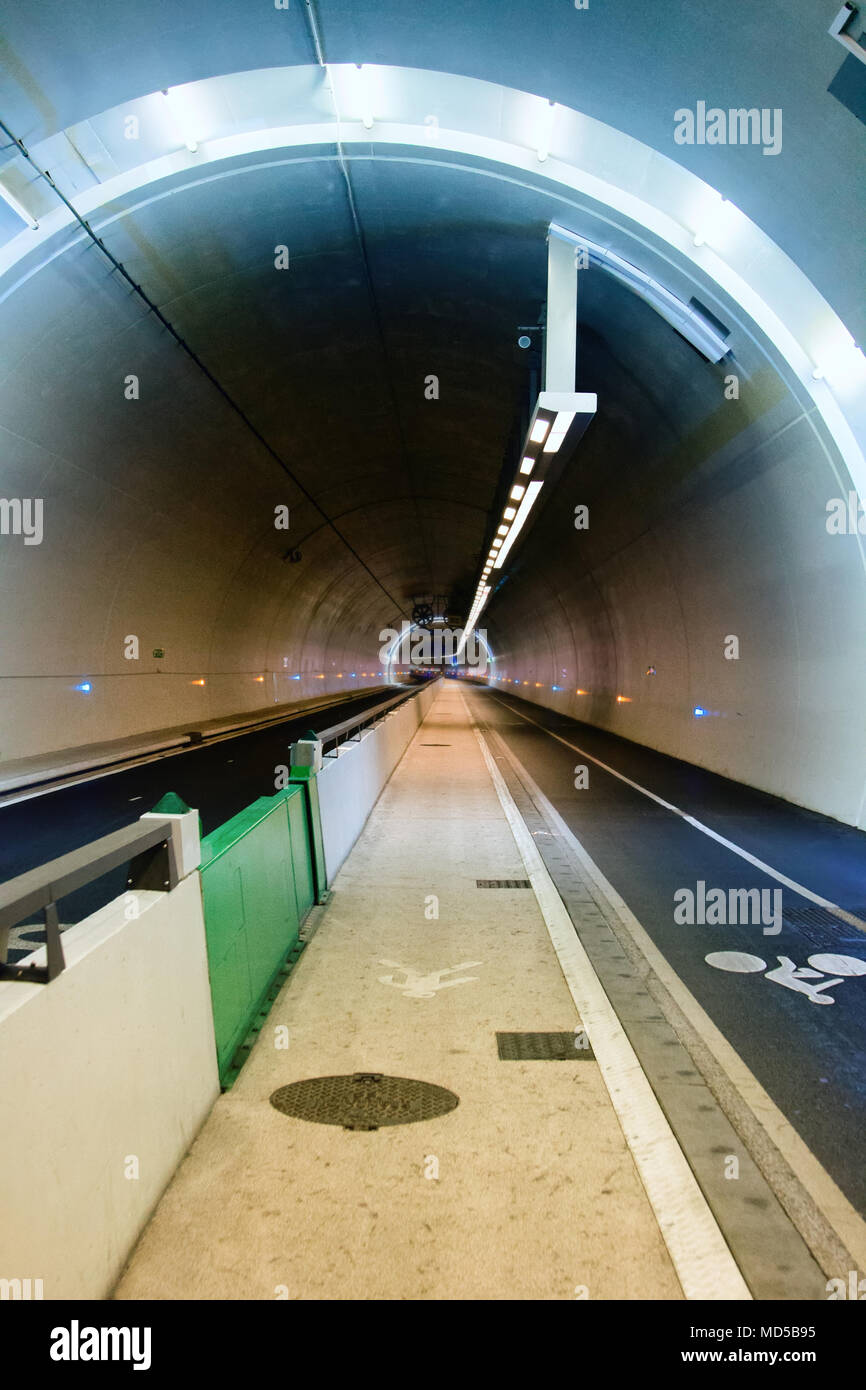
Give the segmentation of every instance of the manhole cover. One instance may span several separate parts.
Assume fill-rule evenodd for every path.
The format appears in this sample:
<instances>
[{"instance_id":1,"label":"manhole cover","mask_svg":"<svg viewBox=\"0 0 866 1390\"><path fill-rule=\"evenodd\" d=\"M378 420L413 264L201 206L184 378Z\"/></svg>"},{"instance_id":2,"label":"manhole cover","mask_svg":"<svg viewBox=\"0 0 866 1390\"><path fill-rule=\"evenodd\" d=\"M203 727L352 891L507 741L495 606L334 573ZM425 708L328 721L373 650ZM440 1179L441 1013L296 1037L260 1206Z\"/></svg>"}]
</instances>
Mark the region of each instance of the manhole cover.
<instances>
[{"instance_id":1,"label":"manhole cover","mask_svg":"<svg viewBox=\"0 0 866 1390\"><path fill-rule=\"evenodd\" d=\"M338 1125L351 1130L375 1130L381 1127L424 1121L447 1113L458 1106L459 1098L447 1089L422 1081L373 1073L357 1073L306 1079L280 1088L271 1095L270 1102L280 1113L316 1123Z\"/></svg>"}]
</instances>

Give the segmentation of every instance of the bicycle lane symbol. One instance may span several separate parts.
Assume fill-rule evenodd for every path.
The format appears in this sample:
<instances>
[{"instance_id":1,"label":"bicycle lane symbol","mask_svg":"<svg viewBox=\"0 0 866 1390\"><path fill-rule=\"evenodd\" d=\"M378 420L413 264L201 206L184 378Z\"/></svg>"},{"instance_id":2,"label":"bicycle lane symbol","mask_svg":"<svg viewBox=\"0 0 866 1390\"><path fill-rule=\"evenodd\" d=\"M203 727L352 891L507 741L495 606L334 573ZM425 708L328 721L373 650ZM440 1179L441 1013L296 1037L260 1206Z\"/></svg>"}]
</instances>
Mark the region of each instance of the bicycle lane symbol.
<instances>
[{"instance_id":1,"label":"bicycle lane symbol","mask_svg":"<svg viewBox=\"0 0 866 1390\"><path fill-rule=\"evenodd\" d=\"M820 953L808 957L808 966L798 967L788 956L777 956L778 967L767 969L767 963L761 958L751 954L737 951L721 951L708 954L704 960L712 967L731 973L746 974L767 971L763 978L775 984L806 995L810 1003L818 1005L832 1005L836 1000L825 992L843 984L845 979L866 975L866 960L850 956Z\"/></svg>"}]
</instances>

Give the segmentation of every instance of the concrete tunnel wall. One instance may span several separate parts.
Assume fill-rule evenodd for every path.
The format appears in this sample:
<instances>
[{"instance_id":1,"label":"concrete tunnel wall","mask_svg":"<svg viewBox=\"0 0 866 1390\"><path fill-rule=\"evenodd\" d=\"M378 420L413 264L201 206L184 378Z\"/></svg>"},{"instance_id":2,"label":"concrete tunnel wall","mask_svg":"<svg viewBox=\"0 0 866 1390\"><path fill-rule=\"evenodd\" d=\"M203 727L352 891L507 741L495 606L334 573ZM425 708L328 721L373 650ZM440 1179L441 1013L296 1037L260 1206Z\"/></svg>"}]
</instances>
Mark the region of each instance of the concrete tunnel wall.
<instances>
[{"instance_id":1,"label":"concrete tunnel wall","mask_svg":"<svg viewBox=\"0 0 866 1390\"><path fill-rule=\"evenodd\" d=\"M813 414L785 383L744 349L735 363L692 364L688 400L670 389L688 347L670 333L665 355L651 362L635 316L636 333L619 343L622 388L618 402L602 397L598 415L526 542L519 564L494 596L485 615L500 685L531 701L856 825L863 825L866 757L866 584L860 535L828 532L828 501L847 498L851 483ZM741 399L725 400L722 377L736 370ZM590 346L584 384L603 371ZM575 530L575 507L589 506L588 530ZM738 638L738 660L725 656L730 636Z\"/></svg>"},{"instance_id":2,"label":"concrete tunnel wall","mask_svg":"<svg viewBox=\"0 0 866 1390\"><path fill-rule=\"evenodd\" d=\"M742 401L723 403L722 378L631 295L592 284L580 302L579 388L599 391L600 412L485 615L499 669L528 697L853 823L863 824L865 586L860 538L827 534L825 505L852 485L811 404L760 354L747 329L734 335ZM52 542L34 548L7 537L0 552L3 760L343 689L351 672L378 671L378 632L396 609L90 246L65 231L50 254L22 265L2 288L2 494L45 497ZM543 227L565 214L557 199L469 184L429 171L352 170L372 257L380 240L388 254L374 265L406 440L396 441L336 170L306 167L283 182L263 169L117 204L106 240L235 393L404 608L414 592L473 583L507 438L526 379L512 359L515 323L533 323L544 294ZM734 198L800 264L856 333L863 320L863 284L852 239L862 141L855 117L826 92L843 57L801 0L792 26L773 7L728 6L720 30L709 12L680 21L639 10L626 30L601 10L581 32L558 3L545 10L561 42L540 44L537 5L508 13L508 43L492 44L489 16L401 16L398 6L345 16L322 6L331 60L454 64L452 27L467 22L462 69L554 95L646 139ZM77 5L48 37L15 18L13 71L39 79L15 86L8 116L30 141L134 94L274 58L270 13L217 53L229 29L201 21L201 46L87 32L89 87L69 79L85 32L74 24ZM759 151L672 146L671 114L720 85L786 110L785 155L763 160ZM454 388L433 425L416 385L432 367ZM292 211L292 289L263 268L286 233L286 209ZM310 62L309 40L297 16L280 61ZM273 531L274 506L291 505L292 532ZM140 375L141 401L123 401L126 373ZM590 504L590 531L573 530L575 503ZM140 636L141 661L123 660L127 634ZM740 637L740 661L724 660L724 637ZM170 32L171 13L135 17ZM340 399L339 419L328 419L328 397ZM303 564L282 559L298 543ZM646 64L646 36L659 40Z\"/></svg>"}]
</instances>

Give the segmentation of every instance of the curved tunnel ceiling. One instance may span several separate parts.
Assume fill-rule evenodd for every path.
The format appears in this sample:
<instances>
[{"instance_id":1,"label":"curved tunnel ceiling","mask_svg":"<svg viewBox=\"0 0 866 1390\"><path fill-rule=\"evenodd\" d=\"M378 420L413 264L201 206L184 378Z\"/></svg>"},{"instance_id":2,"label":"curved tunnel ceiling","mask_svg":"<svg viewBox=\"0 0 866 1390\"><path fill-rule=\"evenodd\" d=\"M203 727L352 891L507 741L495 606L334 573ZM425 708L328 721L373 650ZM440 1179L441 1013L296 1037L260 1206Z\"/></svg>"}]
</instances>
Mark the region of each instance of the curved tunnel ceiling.
<instances>
[{"instance_id":1,"label":"curved tunnel ceiling","mask_svg":"<svg viewBox=\"0 0 866 1390\"><path fill-rule=\"evenodd\" d=\"M495 523L497 501L530 401L535 353L516 348L517 327L539 323L546 292L546 226L554 219L588 235L611 222L600 202L555 187L553 165L519 181L474 150L455 160L372 130L341 166L300 14L282 13L280 63L295 62L304 122L320 111L323 143L220 160L218 177L191 176L187 151L146 190L131 187L93 215L101 194L56 133L165 86L273 63L273 14L239 29L233 7L210 6L199 36L191 5L181 27L158 5L147 12L148 43L95 24L96 6L67 7L87 25L35 41L23 13L9 29L11 96L0 117L37 154L47 137L53 177L262 436L268 450L76 226L52 226L51 190L29 188L42 226L22 260L7 247L0 311L4 496L45 498L45 538L39 547L3 537L4 760L337 688L340 681L377 684L379 633L426 594L444 594L465 612ZM826 499L846 495L862 458L854 442L864 420L860 353L842 381L814 382L806 349L799 371L721 286L683 254L620 214L617 246L687 299L693 294L731 329L732 358L711 366L648 306L600 270L580 277L577 389L598 392L600 410L484 614L502 680L520 681L522 694L852 822L862 822L866 615L861 538L827 533ZM804 42L818 63L760 76L741 33L728 54L722 101L784 107L790 143L776 160L753 150L716 150L722 189L802 270L853 332L862 308L862 280L848 277L856 197L847 178L830 215L821 146L844 130L852 168L863 151L862 126L824 91L840 59L811 35ZM476 17L454 18L446 57L441 33L421 55L400 16L318 5L330 59L441 65L490 79L513 75L499 35L471 64ZM704 92L693 76L672 107L660 94L698 53L706 16L665 24L677 64L652 40L657 87L651 101L639 75L613 123L663 147L665 158L698 165L697 152L663 143L659 121ZM554 55L561 7L519 7L527 63L520 82L605 119L611 98L587 77L606 17L585 44L579 82ZM790 216L794 182L817 197L807 226ZM638 165L634 192L661 196L659 166ZM811 101L823 116L806 157L801 119ZM122 655L127 634L140 633L143 657L133 673ZM773 291L765 252L742 265ZM605 60L637 60L633 30ZM586 150L584 164L615 162L613 148ZM577 504L590 506L590 531L574 531ZM291 531L275 530L274 509L291 507ZM722 650L730 633L743 643L736 663ZM84 42L98 55L70 75ZM261 123L252 109L235 117L249 132ZM532 22L543 12L553 25L542 40ZM275 247L286 244L290 268L275 268ZM0 234L21 226L3 206ZM138 377L139 399L125 399L128 376ZM83 676L95 678L90 697L74 692ZM10 152L9 187L22 158ZM740 398L724 391L733 370ZM725 39L713 58L725 70Z\"/></svg>"}]
</instances>

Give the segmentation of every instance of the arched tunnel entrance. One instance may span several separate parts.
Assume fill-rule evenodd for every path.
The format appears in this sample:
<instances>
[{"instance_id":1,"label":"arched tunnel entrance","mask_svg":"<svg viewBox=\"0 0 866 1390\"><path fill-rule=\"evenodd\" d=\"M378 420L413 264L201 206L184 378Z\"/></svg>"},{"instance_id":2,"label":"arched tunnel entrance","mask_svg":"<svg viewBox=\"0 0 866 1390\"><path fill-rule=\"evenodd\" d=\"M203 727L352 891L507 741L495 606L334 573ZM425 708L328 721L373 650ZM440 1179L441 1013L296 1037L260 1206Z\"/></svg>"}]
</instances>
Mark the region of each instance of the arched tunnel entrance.
<instances>
[{"instance_id":1,"label":"arched tunnel entrance","mask_svg":"<svg viewBox=\"0 0 866 1390\"><path fill-rule=\"evenodd\" d=\"M0 574L0 824L0 1037L21 1048L24 990L45 1009L93 967L88 941L132 940L142 911L164 914L165 950L174 955L174 908L198 913L177 978L198 980L190 1034L165 1044L190 1059L146 1192L108 1254L90 1259L19 1233L9 1247L76 1270L50 1297L155 1297L170 1221L195 1208L201 1261L215 1214L184 1183L181 1161L194 1140L214 1162L236 1099L266 1073L259 1036L272 1005L311 1045L274 1094L333 1066L362 1077L368 1102L415 1025L376 1013L375 992L439 1011L454 1056L469 1039L460 1102L428 1122L489 1153L464 1096L500 1065L586 1027L586 1071L604 1149L630 1169L598 1248L633 1225L663 1299L716 1297L817 1299L866 1260L866 1188L862 1176L866 779L866 371L861 263L864 63L858 10L815 17L815 5L628 8L628 22L600 4L447 5L437 18L401 4L165 5L129 17L77 0L53 29L11 4L0 103ZM444 1293L445 1235L429 1282L414 1279L397 1235L376 1248L370 1283L328 1279L311 1231L304 1234L318 1298L497 1298L485 1277ZM344 1009L385 1032L332 1051L321 1039L328 1011L304 1013L330 948ZM521 1265L497 1187L481 1226L509 1271ZM567 1277L602 1299L642 1298L629 1253L615 1277ZM170 1298L243 1296L184 1272ZM539 1118L509 1084L528 1163ZM534 1272L519 1297L562 1297L571 1250L546 1293ZM262 1179L259 1208L275 1202L286 1232L302 1219ZM389 875L419 908L411 931L388 895ZM502 1005L523 972L539 1008ZM315 1163L341 1165L343 1151L323 1140ZM671 1209L654 1151L677 1177ZM162 1018L142 986L142 1030ZM364 1171L364 1203L379 1195L375 1163ZM283 1095L280 1124L303 1125ZM738 1157L740 1189L717 1154ZM550 1121L560 1155L571 1132ZM397 1208L416 1211L394 1177ZM600 1201L600 1167L583 1192Z\"/></svg>"}]
</instances>

